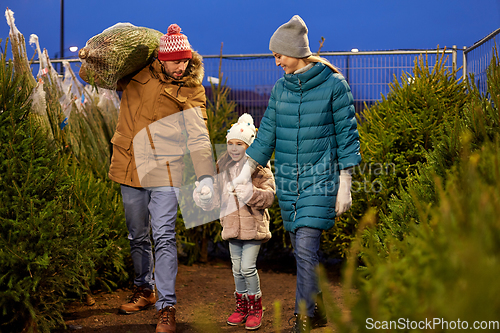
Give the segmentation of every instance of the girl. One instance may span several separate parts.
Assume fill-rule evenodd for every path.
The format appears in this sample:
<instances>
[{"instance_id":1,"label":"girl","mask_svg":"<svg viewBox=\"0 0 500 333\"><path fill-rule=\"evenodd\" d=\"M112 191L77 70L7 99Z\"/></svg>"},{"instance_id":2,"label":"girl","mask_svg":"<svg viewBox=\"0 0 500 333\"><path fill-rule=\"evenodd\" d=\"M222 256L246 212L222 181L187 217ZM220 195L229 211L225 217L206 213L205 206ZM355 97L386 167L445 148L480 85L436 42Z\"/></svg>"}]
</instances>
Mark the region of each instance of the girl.
<instances>
[{"instance_id":1,"label":"girl","mask_svg":"<svg viewBox=\"0 0 500 333\"><path fill-rule=\"evenodd\" d=\"M351 168L360 163L359 140L352 95L348 84L336 68L324 59L312 55L309 46L306 23L296 14L291 20L278 28L270 39L269 47L275 58L276 65L282 67L285 73L284 77L278 80L272 91L268 107L261 122L258 136L246 152L248 159L240 174L233 182L234 186L246 182L254 167L267 164L275 150L276 180L278 184L277 193L285 228L290 235L297 266L297 276L295 313L296 319L291 332L308 332L312 327L326 324L326 317L319 312L316 305L322 301L312 295L320 295L315 270L319 263L319 248L322 231L333 227L336 215L340 215L351 207ZM305 304L305 313L298 308L301 303Z\"/></svg>"},{"instance_id":2,"label":"girl","mask_svg":"<svg viewBox=\"0 0 500 333\"><path fill-rule=\"evenodd\" d=\"M203 187L199 193L195 190L193 194L196 204L205 210L211 210L220 206L220 221L223 228L222 233L222 238L229 241L229 246L235 285L236 311L227 318L228 325L237 325L246 322L245 327L250 330L258 329L261 325L263 312L259 277L256 266L257 257L262 243L268 241L271 237L269 226L270 217L267 209L273 204L275 193L275 185L274 178L268 163L266 167L258 166L247 180L236 187L228 186L240 172L246 160L245 151L255 138L256 130L253 123L253 118L248 114L243 114L227 133L227 150L217 162L218 176L214 184L214 196L206 195Z\"/></svg>"}]
</instances>

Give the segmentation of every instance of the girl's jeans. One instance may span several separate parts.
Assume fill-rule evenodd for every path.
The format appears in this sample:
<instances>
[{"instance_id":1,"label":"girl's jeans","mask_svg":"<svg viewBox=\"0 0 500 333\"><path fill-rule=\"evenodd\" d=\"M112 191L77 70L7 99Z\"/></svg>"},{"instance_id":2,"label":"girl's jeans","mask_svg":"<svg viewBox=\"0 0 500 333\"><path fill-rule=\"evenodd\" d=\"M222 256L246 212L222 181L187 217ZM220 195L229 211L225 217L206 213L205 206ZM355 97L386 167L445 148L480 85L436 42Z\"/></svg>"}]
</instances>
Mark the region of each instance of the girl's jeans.
<instances>
[{"instance_id":1,"label":"girl's jeans","mask_svg":"<svg viewBox=\"0 0 500 333\"><path fill-rule=\"evenodd\" d=\"M128 228L130 245L135 274L134 284L138 286L147 286L154 291L154 283L158 291L158 298L156 304L157 310L176 304L175 285L177 273L177 251L175 233L175 225L177 214L178 196L178 188L168 187L160 191L151 191L146 189L121 185L121 189L124 207L126 223ZM153 257L149 231L152 230L155 250L154 277L153 281Z\"/></svg>"},{"instance_id":2,"label":"girl's jeans","mask_svg":"<svg viewBox=\"0 0 500 333\"><path fill-rule=\"evenodd\" d=\"M247 293L250 295L254 295L261 294L259 277L256 266L257 257L259 252L262 241L229 239L229 246L232 264L232 268L235 284L236 292L242 294Z\"/></svg>"},{"instance_id":3,"label":"girl's jeans","mask_svg":"<svg viewBox=\"0 0 500 333\"><path fill-rule=\"evenodd\" d=\"M303 314L300 308L300 303L305 302L306 315L309 317L314 317L315 297L319 293L318 281L316 271L319 261L319 257L320 237L323 230L306 227L299 227L294 233L290 232L291 242L294 249L294 255L296 259L297 275L295 310L295 314Z\"/></svg>"}]
</instances>

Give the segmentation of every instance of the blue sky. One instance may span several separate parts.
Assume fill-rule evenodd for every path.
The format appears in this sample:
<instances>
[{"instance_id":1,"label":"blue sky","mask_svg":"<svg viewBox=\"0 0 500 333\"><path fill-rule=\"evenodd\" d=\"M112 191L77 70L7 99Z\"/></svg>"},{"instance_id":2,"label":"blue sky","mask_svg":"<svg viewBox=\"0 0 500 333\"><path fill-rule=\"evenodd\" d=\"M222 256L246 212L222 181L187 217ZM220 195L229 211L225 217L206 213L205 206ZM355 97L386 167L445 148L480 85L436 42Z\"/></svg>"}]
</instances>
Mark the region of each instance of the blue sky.
<instances>
[{"instance_id":1,"label":"blue sky","mask_svg":"<svg viewBox=\"0 0 500 333\"><path fill-rule=\"evenodd\" d=\"M225 54L269 53L268 46L269 38L278 26L286 22L295 14L302 16L309 28L309 36L312 52L317 51L321 37L326 38L322 51L347 51L353 48L362 50L419 49L458 46L469 46L500 27L500 0L351 0L347 1L245 0L219 0L157 1L151 0L133 1L95 0L77 1L65 0L65 56L72 56L68 46L83 47L88 39L117 22L128 22L166 32L168 24L178 23L196 51L203 55L218 54L223 41ZM38 34L41 48L46 48L51 58L60 50L60 0L0 0L3 13L8 6L14 13L16 26L28 41L31 34ZM3 15L3 21L0 25L0 36L3 40L2 47L10 29ZM27 44L28 52L31 56L35 50Z\"/></svg>"}]
</instances>

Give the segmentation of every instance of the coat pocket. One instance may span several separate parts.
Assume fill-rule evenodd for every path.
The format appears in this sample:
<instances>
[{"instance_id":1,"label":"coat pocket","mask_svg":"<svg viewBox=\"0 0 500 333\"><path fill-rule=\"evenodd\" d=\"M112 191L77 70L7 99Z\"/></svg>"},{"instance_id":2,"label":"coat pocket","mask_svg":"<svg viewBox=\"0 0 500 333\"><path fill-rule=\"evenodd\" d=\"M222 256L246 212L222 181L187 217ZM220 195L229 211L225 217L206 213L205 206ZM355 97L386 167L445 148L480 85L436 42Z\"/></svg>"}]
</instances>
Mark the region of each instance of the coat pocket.
<instances>
[{"instance_id":1,"label":"coat pocket","mask_svg":"<svg viewBox=\"0 0 500 333\"><path fill-rule=\"evenodd\" d=\"M119 132L115 132L115 133L111 140L111 143L114 145L124 149L128 151L130 149L132 142L132 138L123 134Z\"/></svg>"},{"instance_id":2,"label":"coat pocket","mask_svg":"<svg viewBox=\"0 0 500 333\"><path fill-rule=\"evenodd\" d=\"M111 142L113 145L113 151L111 160L110 173L120 178L124 178L130 165L132 158L132 153L131 148L132 142L132 138L129 137L118 132L115 132L114 136L112 137Z\"/></svg>"}]
</instances>

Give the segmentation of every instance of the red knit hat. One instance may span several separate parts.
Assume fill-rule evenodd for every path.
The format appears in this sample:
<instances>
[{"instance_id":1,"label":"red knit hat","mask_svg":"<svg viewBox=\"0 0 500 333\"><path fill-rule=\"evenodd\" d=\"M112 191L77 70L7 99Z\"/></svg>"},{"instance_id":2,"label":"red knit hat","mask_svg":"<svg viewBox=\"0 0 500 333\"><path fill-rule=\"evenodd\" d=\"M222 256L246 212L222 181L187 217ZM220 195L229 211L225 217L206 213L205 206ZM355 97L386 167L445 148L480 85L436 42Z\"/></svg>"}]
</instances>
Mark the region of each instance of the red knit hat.
<instances>
[{"instance_id":1,"label":"red knit hat","mask_svg":"<svg viewBox=\"0 0 500 333\"><path fill-rule=\"evenodd\" d=\"M183 34L181 34L181 28L176 24L171 24L168 28L167 33L160 38L160 43L159 48L158 59L162 61L172 61L184 59L192 59L192 54L191 47L186 36Z\"/></svg>"}]
</instances>

